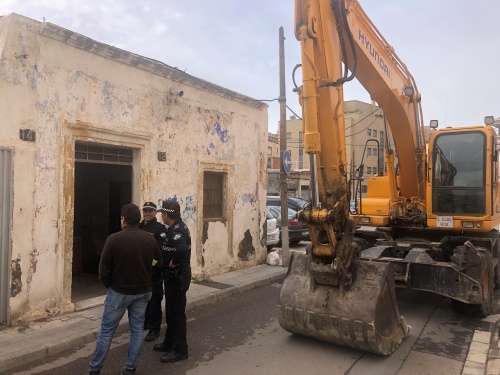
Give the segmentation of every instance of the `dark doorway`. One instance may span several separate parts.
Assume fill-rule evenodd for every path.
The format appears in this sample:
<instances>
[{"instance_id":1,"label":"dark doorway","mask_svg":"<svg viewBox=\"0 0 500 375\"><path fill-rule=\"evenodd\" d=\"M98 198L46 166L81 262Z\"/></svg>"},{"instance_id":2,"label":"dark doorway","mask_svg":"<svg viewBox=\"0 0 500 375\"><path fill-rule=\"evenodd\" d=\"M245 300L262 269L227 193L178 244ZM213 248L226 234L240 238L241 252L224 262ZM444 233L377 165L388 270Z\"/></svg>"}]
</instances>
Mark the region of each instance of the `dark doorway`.
<instances>
[{"instance_id":1,"label":"dark doorway","mask_svg":"<svg viewBox=\"0 0 500 375\"><path fill-rule=\"evenodd\" d=\"M78 161L78 158L75 163L74 208L73 272L72 293L72 303L105 294L105 289L100 284L97 278L100 257L105 241L110 234L121 230L120 223L120 211L122 206L132 201L132 165L99 163Z\"/></svg>"}]
</instances>

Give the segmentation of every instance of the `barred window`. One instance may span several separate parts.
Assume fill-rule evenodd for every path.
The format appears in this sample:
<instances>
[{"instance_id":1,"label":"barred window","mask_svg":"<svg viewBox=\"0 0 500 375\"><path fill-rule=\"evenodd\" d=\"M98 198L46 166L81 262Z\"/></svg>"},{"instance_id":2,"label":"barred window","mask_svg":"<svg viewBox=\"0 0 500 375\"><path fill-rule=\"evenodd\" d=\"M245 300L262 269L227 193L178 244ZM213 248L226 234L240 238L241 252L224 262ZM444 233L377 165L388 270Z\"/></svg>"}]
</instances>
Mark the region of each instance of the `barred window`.
<instances>
[{"instance_id":1,"label":"barred window","mask_svg":"<svg viewBox=\"0 0 500 375\"><path fill-rule=\"evenodd\" d=\"M204 172L203 201L203 219L212 219L223 218L223 198L225 179L226 173L210 172Z\"/></svg>"}]
</instances>

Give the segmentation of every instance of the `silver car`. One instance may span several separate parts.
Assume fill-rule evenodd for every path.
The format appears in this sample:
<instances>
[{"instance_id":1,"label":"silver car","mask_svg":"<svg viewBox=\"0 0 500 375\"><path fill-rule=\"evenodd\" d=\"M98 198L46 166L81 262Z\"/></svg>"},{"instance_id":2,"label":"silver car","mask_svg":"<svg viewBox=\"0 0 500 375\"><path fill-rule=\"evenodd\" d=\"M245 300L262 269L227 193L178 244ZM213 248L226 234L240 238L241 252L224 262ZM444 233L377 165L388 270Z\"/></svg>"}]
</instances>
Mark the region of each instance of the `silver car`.
<instances>
[{"instance_id":1,"label":"silver car","mask_svg":"<svg viewBox=\"0 0 500 375\"><path fill-rule=\"evenodd\" d=\"M289 242L292 244L296 244L303 240L309 240L309 234L308 229L306 224L299 222L296 217L297 211L289 208L288 211L288 224ZM268 209L271 213L274 218L276 218L279 228L280 233L279 235L281 243L281 206L269 206Z\"/></svg>"}]
</instances>

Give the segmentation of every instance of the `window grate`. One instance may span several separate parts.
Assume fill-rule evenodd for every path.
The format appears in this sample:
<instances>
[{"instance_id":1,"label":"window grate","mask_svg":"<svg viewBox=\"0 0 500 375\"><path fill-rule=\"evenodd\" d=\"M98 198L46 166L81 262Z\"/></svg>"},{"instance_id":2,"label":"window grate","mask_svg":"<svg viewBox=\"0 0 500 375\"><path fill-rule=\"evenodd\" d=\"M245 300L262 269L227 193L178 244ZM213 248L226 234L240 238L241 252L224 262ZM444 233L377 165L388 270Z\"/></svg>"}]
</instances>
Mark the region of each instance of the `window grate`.
<instances>
[{"instance_id":1,"label":"window grate","mask_svg":"<svg viewBox=\"0 0 500 375\"><path fill-rule=\"evenodd\" d=\"M133 160L133 152L131 149L114 147L96 145L81 143L76 143L75 148L75 159L81 161L104 162L124 164L132 164Z\"/></svg>"},{"instance_id":2,"label":"window grate","mask_svg":"<svg viewBox=\"0 0 500 375\"><path fill-rule=\"evenodd\" d=\"M225 173L204 172L203 201L203 219L211 219L224 218L223 214L224 210L223 204L224 182Z\"/></svg>"}]
</instances>

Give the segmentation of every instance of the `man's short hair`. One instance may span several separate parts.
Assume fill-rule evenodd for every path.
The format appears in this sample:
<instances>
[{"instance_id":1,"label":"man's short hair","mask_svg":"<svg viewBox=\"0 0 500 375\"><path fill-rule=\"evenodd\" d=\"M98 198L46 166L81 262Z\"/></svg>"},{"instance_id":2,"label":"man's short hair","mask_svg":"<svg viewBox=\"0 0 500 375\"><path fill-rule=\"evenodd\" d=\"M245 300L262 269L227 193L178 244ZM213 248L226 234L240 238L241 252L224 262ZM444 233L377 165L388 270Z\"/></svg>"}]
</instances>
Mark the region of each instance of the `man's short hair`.
<instances>
[{"instance_id":1,"label":"man's short hair","mask_svg":"<svg viewBox=\"0 0 500 375\"><path fill-rule=\"evenodd\" d=\"M177 220L180 216L180 206L178 202L173 200L164 200L162 203L162 208L158 209L159 212L165 212L168 216L170 218L173 220Z\"/></svg>"},{"instance_id":2,"label":"man's short hair","mask_svg":"<svg viewBox=\"0 0 500 375\"><path fill-rule=\"evenodd\" d=\"M140 210L138 206L132 203L123 206L121 210L121 216L125 219L125 223L129 225L138 225L141 219L141 214Z\"/></svg>"}]
</instances>

